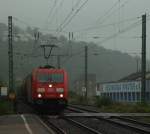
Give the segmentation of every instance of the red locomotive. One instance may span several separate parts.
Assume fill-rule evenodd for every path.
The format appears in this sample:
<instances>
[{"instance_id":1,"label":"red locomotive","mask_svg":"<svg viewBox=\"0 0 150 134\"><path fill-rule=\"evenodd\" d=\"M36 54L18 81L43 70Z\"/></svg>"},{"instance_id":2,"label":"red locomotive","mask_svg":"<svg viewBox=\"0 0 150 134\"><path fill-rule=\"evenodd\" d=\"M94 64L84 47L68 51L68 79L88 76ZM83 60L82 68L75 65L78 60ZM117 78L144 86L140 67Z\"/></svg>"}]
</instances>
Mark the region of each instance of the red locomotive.
<instances>
[{"instance_id":1,"label":"red locomotive","mask_svg":"<svg viewBox=\"0 0 150 134\"><path fill-rule=\"evenodd\" d=\"M68 96L68 79L67 72L63 69L57 69L51 68L41 67L39 68L33 69L32 73L30 75L29 74L25 80L25 90L26 98L28 102L38 106L40 105L44 106L43 105L49 106L52 105L57 107L58 106L62 107L60 108L64 108L67 106Z\"/></svg>"}]
</instances>

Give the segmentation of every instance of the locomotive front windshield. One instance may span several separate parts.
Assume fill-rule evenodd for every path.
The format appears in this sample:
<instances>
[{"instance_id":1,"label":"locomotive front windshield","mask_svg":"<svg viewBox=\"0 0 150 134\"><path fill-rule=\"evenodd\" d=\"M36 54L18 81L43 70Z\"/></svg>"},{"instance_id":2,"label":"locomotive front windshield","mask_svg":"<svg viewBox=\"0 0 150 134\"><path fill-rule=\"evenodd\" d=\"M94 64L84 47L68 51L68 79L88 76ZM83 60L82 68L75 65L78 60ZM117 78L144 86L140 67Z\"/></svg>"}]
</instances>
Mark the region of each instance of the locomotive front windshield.
<instances>
[{"instance_id":1,"label":"locomotive front windshield","mask_svg":"<svg viewBox=\"0 0 150 134\"><path fill-rule=\"evenodd\" d=\"M64 77L63 74L56 74L58 73L50 74L41 73L39 74L38 75L38 81L41 82L47 82L58 83L62 83L64 81Z\"/></svg>"}]
</instances>

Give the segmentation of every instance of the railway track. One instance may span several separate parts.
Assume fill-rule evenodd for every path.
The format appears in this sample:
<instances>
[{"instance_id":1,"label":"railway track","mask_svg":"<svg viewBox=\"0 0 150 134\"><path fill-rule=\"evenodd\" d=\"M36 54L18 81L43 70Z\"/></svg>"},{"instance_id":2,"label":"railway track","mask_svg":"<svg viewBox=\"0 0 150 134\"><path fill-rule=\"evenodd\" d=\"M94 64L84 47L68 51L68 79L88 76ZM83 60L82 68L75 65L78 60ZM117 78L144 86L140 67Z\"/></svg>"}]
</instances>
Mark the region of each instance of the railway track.
<instances>
[{"instance_id":1,"label":"railway track","mask_svg":"<svg viewBox=\"0 0 150 134\"><path fill-rule=\"evenodd\" d=\"M51 122L47 116L47 115L42 114L41 111L39 111L34 107L32 105L28 104L25 102L21 100L19 100L18 103L17 113L22 114L22 113L27 114L33 114L37 115L39 122L41 122L41 124L45 127L43 128L47 129L50 134L67 134L65 131L58 126L56 125L52 122Z\"/></svg>"},{"instance_id":2,"label":"railway track","mask_svg":"<svg viewBox=\"0 0 150 134\"><path fill-rule=\"evenodd\" d=\"M77 121L72 119L64 118L65 120L74 124L82 129L84 129L92 134L102 134L102 133L96 130L81 123Z\"/></svg>"},{"instance_id":3,"label":"railway track","mask_svg":"<svg viewBox=\"0 0 150 134\"><path fill-rule=\"evenodd\" d=\"M55 115L51 115L51 116L47 114L46 115L42 113L43 112L37 110L37 109L35 110L32 106L22 102L21 103L20 101L19 106L18 112L23 113L24 111L28 111L27 113L31 111L31 113L35 114L43 121L45 125L44 126L48 128L53 130L55 132L53 133L60 134L76 134L76 130L78 133L87 134L103 134L99 132L81 123L71 119L65 118L59 118L58 114L57 116ZM62 126L61 125L61 124L66 124ZM65 121L66 123L63 122ZM25 110L26 109L28 110Z\"/></svg>"},{"instance_id":4,"label":"railway track","mask_svg":"<svg viewBox=\"0 0 150 134\"><path fill-rule=\"evenodd\" d=\"M142 134L150 134L150 124L148 123L139 122L139 121L128 118L120 117L110 117L106 118L102 117L93 117L101 121L108 122L112 124L117 125L124 128L129 129L134 132ZM69 105L68 110L72 110L71 111L82 113L80 112L88 112L99 113L95 110L92 110L92 108L88 109L89 108L84 108L82 105L82 107L71 105Z\"/></svg>"},{"instance_id":5,"label":"railway track","mask_svg":"<svg viewBox=\"0 0 150 134\"><path fill-rule=\"evenodd\" d=\"M61 118L58 116L40 116L40 117L46 125L52 129L56 134L75 134L79 133L86 134L103 134L101 133L100 132L89 127L79 122L72 119L64 118L66 117Z\"/></svg>"},{"instance_id":6,"label":"railway track","mask_svg":"<svg viewBox=\"0 0 150 134\"><path fill-rule=\"evenodd\" d=\"M57 134L67 134L64 130L55 124L56 123L51 122L48 116L41 116L39 117L43 120L41 121L45 121L43 122L46 123L48 127L51 127L49 128L53 129L53 131Z\"/></svg>"},{"instance_id":7,"label":"railway track","mask_svg":"<svg viewBox=\"0 0 150 134\"><path fill-rule=\"evenodd\" d=\"M126 119L121 117L116 117L118 118L114 117L116 118L112 117L114 118L104 119L110 122L115 123L121 126L132 129L137 132L139 132L143 134L150 134L150 125L136 121L137 120L131 120L127 118Z\"/></svg>"},{"instance_id":8,"label":"railway track","mask_svg":"<svg viewBox=\"0 0 150 134\"><path fill-rule=\"evenodd\" d=\"M88 118L88 119L84 117L78 118L70 118L63 116L54 116L45 115L39 117L46 123L48 127L52 128L56 133L61 134L73 134L80 133L85 134L83 133L90 134L105 134L105 133L109 134L110 133L105 131L109 130L108 129L108 127L111 130L115 129L112 126L112 128L108 125L106 124L108 123L112 125L116 125L117 127L115 128L123 128L127 130L131 130L133 132L137 134L149 134L150 132L150 124L137 121L129 118L119 117L110 117L106 118L100 117L96 117ZM88 108L89 106L85 108L83 106L81 107L72 105L68 105L68 110L72 112L72 111L80 113L85 113L89 112L96 113L98 112L95 110L91 110L94 108ZM110 132L112 134L114 133L112 131L112 133ZM30 110L33 111L35 110ZM95 118L96 120L93 119ZM94 125L95 123L95 127ZM128 133L127 131L126 133ZM101 125L102 124L104 125Z\"/></svg>"}]
</instances>

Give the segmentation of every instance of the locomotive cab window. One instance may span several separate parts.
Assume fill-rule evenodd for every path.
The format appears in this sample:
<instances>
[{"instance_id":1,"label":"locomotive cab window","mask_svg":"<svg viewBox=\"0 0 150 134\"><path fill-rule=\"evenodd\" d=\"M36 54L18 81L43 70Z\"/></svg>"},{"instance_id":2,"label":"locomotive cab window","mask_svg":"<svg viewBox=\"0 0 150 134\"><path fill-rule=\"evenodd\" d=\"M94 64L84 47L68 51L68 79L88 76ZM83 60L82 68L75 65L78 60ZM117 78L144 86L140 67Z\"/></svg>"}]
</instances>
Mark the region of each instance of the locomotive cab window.
<instances>
[{"instance_id":1,"label":"locomotive cab window","mask_svg":"<svg viewBox=\"0 0 150 134\"><path fill-rule=\"evenodd\" d=\"M42 73L38 74L38 78L37 76L39 82L49 82L58 83L62 83L64 80L64 75L62 74L56 74L58 73L52 74L43 74L45 73L41 74Z\"/></svg>"}]
</instances>

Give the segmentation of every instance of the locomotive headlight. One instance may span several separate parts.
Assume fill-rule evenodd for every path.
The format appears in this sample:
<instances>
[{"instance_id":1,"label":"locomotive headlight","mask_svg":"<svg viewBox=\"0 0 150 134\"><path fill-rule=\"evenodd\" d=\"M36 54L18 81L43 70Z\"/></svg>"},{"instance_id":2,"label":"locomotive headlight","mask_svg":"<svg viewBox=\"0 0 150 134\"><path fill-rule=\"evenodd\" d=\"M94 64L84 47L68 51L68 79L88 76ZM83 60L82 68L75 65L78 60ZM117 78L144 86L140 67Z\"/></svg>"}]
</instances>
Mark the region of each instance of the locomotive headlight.
<instances>
[{"instance_id":1,"label":"locomotive headlight","mask_svg":"<svg viewBox=\"0 0 150 134\"><path fill-rule=\"evenodd\" d=\"M52 84L49 84L49 87L52 87Z\"/></svg>"},{"instance_id":2,"label":"locomotive headlight","mask_svg":"<svg viewBox=\"0 0 150 134\"><path fill-rule=\"evenodd\" d=\"M60 98L63 98L63 94L60 94Z\"/></svg>"},{"instance_id":3,"label":"locomotive headlight","mask_svg":"<svg viewBox=\"0 0 150 134\"><path fill-rule=\"evenodd\" d=\"M42 96L39 92L38 97L38 98L42 98Z\"/></svg>"},{"instance_id":4,"label":"locomotive headlight","mask_svg":"<svg viewBox=\"0 0 150 134\"><path fill-rule=\"evenodd\" d=\"M61 93L65 92L64 91L64 88L56 88L56 92Z\"/></svg>"},{"instance_id":5,"label":"locomotive headlight","mask_svg":"<svg viewBox=\"0 0 150 134\"><path fill-rule=\"evenodd\" d=\"M38 88L37 91L38 93L42 93L45 92L45 88Z\"/></svg>"}]
</instances>

